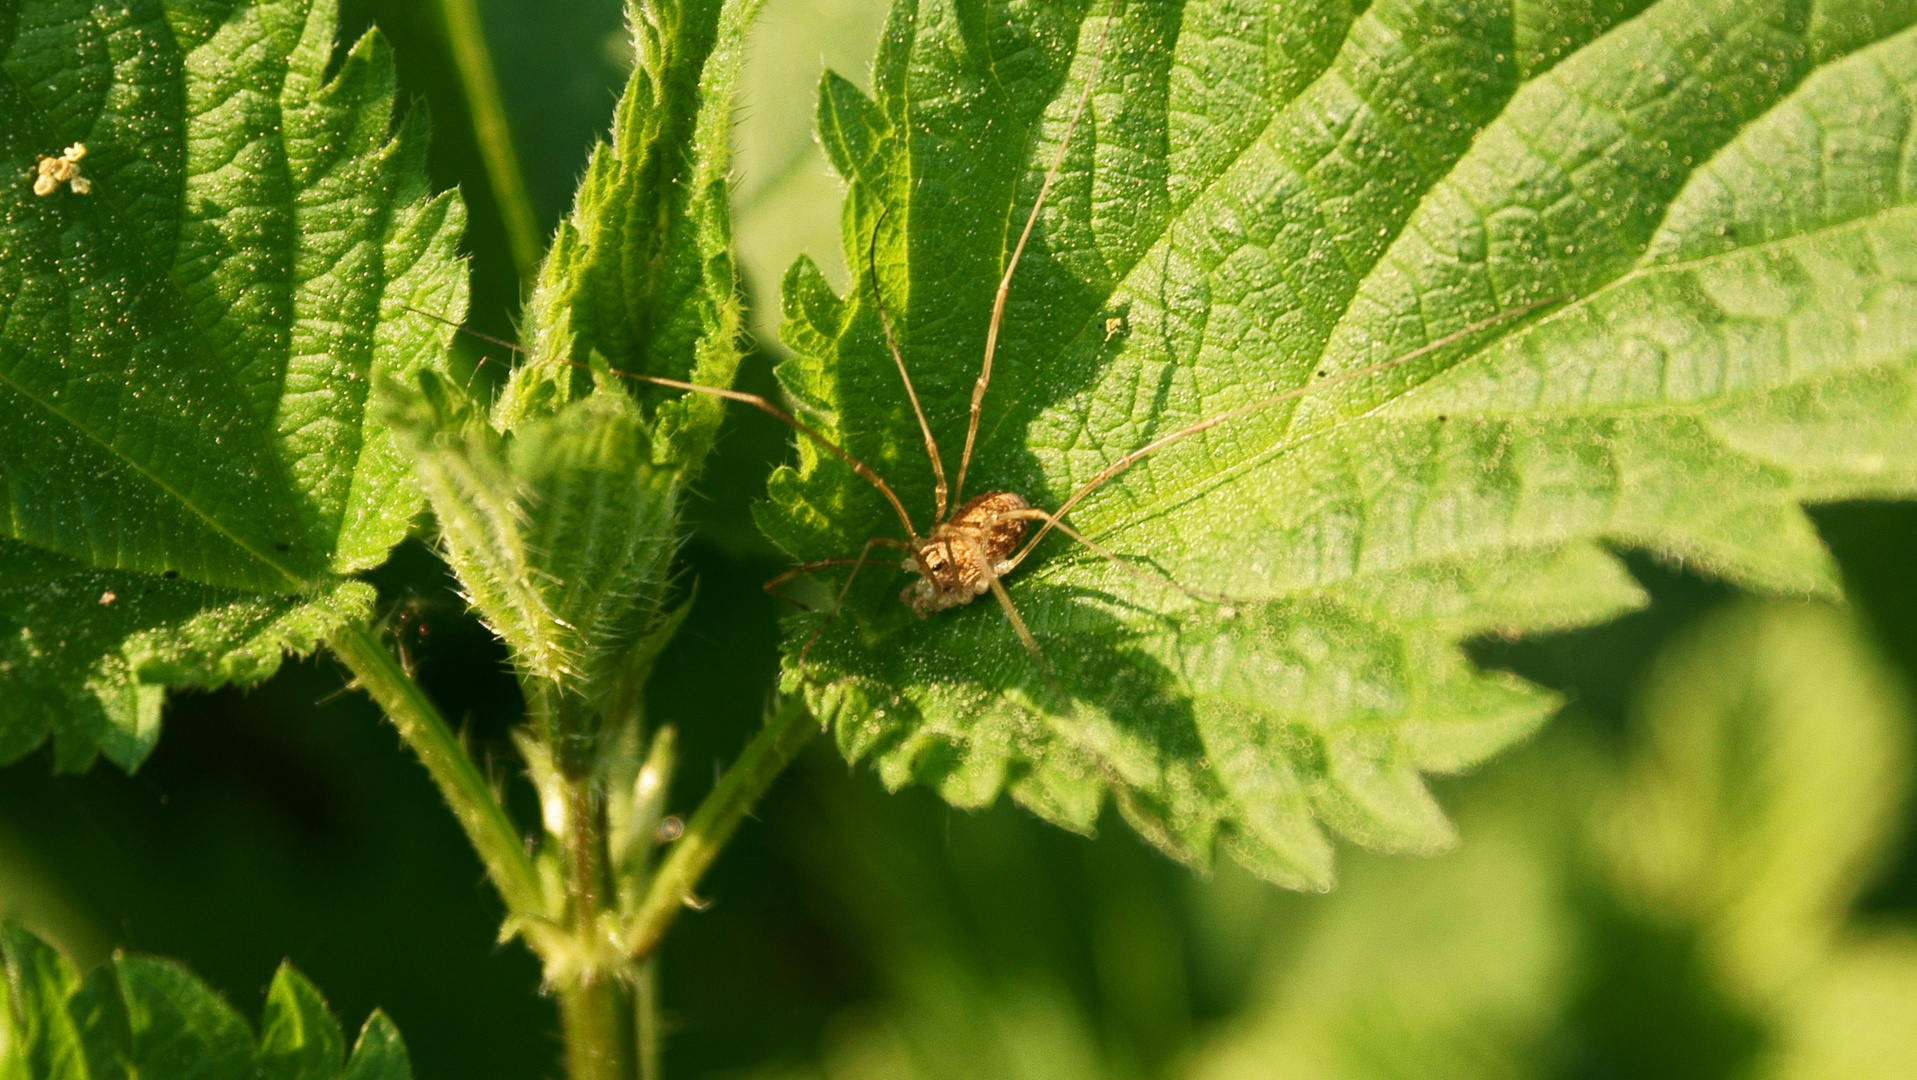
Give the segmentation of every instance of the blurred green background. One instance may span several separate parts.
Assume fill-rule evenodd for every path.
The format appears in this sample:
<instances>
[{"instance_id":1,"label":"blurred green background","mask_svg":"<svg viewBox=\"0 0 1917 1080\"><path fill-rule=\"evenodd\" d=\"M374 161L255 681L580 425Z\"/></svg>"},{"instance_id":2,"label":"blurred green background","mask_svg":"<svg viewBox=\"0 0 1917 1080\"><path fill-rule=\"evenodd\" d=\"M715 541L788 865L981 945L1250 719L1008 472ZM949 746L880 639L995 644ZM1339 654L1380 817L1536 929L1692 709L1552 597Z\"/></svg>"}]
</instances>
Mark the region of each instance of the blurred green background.
<instances>
[{"instance_id":1,"label":"blurred green background","mask_svg":"<svg viewBox=\"0 0 1917 1080\"><path fill-rule=\"evenodd\" d=\"M1561 690L1572 703L1542 738L1474 776L1439 785L1466 839L1462 850L1432 861L1345 855L1341 888L1326 897L1279 893L1226 866L1206 882L1146 850L1114 821L1094 841L1059 833L1010 808L959 814L921 790L888 795L817 742L774 790L709 879L712 910L682 920L664 952L672 1077L898 1078L1893 1077L1917 1076L1917 831L1910 792L1912 721L1904 692L1917 670L1917 506L1827 506L1815 515L1846 573L1856 610L1757 603L1671 568L1635 562L1655 605L1616 624L1543 640L1479 642L1477 656ZM159 749L140 773L55 777L45 752L0 772L0 913L22 918L87 964L120 947L180 958L252 1016L277 963L290 956L355 1027L376 1004L396 1018L421 1078L556 1076L557 1022L529 953L493 943L500 911L449 813L376 711L323 658L291 665L262 688L174 698ZM783 565L751 528L747 509L786 443L780 428L740 410L705 481L686 563L700 600L653 681L652 715L682 732L676 806L688 810L758 722L772 690L778 613L757 586ZM803 250L839 276L837 187L811 137L813 89L826 64L862 83L885 7L874 0L768 0L741 100L735 211L759 343L742 381L769 390L777 276ZM606 124L630 57L616 0L480 0L530 193L545 230L563 213L592 141ZM505 737L519 704L503 653L465 613L431 552L409 543L378 580L427 685L506 784L523 822L536 818ZM476 326L509 335L519 286L432 3L347 0L347 36L376 21L395 41L404 87L435 116L434 175L469 200ZM503 362L500 350L463 342L466 363Z\"/></svg>"}]
</instances>

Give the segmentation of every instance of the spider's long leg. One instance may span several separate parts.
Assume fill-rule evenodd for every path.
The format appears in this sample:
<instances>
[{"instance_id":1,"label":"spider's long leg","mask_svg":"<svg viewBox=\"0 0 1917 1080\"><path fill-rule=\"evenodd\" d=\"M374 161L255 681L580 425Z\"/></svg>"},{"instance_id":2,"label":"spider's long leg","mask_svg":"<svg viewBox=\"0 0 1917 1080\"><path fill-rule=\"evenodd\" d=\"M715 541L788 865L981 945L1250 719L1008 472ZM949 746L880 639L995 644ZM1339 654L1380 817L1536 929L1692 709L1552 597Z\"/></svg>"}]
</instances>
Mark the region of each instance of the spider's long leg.
<instances>
[{"instance_id":1,"label":"spider's long leg","mask_svg":"<svg viewBox=\"0 0 1917 1080\"><path fill-rule=\"evenodd\" d=\"M1145 583L1174 590L1201 601L1222 604L1250 604L1253 600L1190 588L1163 574L1138 566L1088 538L1049 512L1037 507L995 515L999 520L1016 519L1047 521L1054 528L1080 543L1119 570ZM1010 572L1012 565L1007 565L1004 572Z\"/></svg>"},{"instance_id":2,"label":"spider's long leg","mask_svg":"<svg viewBox=\"0 0 1917 1080\"><path fill-rule=\"evenodd\" d=\"M803 669L810 651L839 612L859 571L866 563L874 546L881 546L897 548L916 554L914 546L888 537L874 536L867 540L856 559L851 560L852 569L848 574L832 605L818 626L802 647L798 657L798 667ZM816 569L818 564L805 564ZM827 560L834 563L839 560Z\"/></svg>"},{"instance_id":3,"label":"spider's long leg","mask_svg":"<svg viewBox=\"0 0 1917 1080\"><path fill-rule=\"evenodd\" d=\"M1116 20L1117 0L1113 0L1100 35L1091 69L1087 76L1085 88L1075 106L1062 139L998 286L987 336L981 370L972 393L968 428L952 498L955 503L962 501L963 485L973 451L980 420L982 402L990 382L996 346L1012 279L1050 190L1057 178L1074 132L1096 86L1112 24Z\"/></svg>"},{"instance_id":4,"label":"spider's long leg","mask_svg":"<svg viewBox=\"0 0 1917 1080\"><path fill-rule=\"evenodd\" d=\"M1399 366L1435 352L1499 324L1531 313L1542 308L1575 298L1567 294L1529 302L1477 321L1395 358L1319 381L1224 412L1174 431L1122 456L1073 493L1009 561L1006 572L1019 565L1052 528L1083 499L1139 461L1182 440L1280 403L1302 397Z\"/></svg>"},{"instance_id":5,"label":"spider's long leg","mask_svg":"<svg viewBox=\"0 0 1917 1080\"><path fill-rule=\"evenodd\" d=\"M981 570L992 593L1060 705L1064 715L1071 716L1074 711L1071 699L1064 691L1039 645L1022 617L982 548L978 544L967 541L974 559Z\"/></svg>"},{"instance_id":6,"label":"spider's long leg","mask_svg":"<svg viewBox=\"0 0 1917 1080\"><path fill-rule=\"evenodd\" d=\"M897 495L876 472L848 452L764 397L734 390L608 368L614 375L685 391L702 393L750 405L788 425L852 468L860 477L868 481L887 499L902 523L908 536L915 542L919 539L917 532ZM401 305L404 309L439 321L460 331L529 356L529 350L493 336L470 330L447 318L409 305ZM572 360L554 357L549 361L582 368L590 366Z\"/></svg>"},{"instance_id":7,"label":"spider's long leg","mask_svg":"<svg viewBox=\"0 0 1917 1080\"><path fill-rule=\"evenodd\" d=\"M766 593L793 604L798 607L809 609L808 605L791 596L780 591L781 587L791 581L819 570L833 567L853 565L857 560L850 557L837 557L810 561L790 569L763 583L762 588Z\"/></svg>"},{"instance_id":8,"label":"spider's long leg","mask_svg":"<svg viewBox=\"0 0 1917 1080\"><path fill-rule=\"evenodd\" d=\"M943 522L948 504L947 480L941 455L902 357L883 299L876 267L876 246L879 229L889 211L889 206L882 211L874 227L868 250L868 263L872 293L888 347L894 360L920 427L935 479L935 524Z\"/></svg>"},{"instance_id":9,"label":"spider's long leg","mask_svg":"<svg viewBox=\"0 0 1917 1080\"><path fill-rule=\"evenodd\" d=\"M879 490L891 505L911 539L916 542L919 537L902 503L887 483L872 469L807 425L761 396L728 389L713 387L660 377L613 370L614 374L667 387L708 394L755 407L788 425L839 459Z\"/></svg>"}]
</instances>

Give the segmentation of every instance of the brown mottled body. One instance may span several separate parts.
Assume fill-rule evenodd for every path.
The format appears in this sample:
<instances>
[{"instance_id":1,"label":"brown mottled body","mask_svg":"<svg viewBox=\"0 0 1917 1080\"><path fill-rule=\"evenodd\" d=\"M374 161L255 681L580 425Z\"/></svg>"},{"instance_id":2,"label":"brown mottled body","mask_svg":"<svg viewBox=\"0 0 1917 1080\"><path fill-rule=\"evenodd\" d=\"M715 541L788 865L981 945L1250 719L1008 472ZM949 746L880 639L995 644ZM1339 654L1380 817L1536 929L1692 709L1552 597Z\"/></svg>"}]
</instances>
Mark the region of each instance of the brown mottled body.
<instances>
[{"instance_id":1,"label":"brown mottled body","mask_svg":"<svg viewBox=\"0 0 1917 1080\"><path fill-rule=\"evenodd\" d=\"M931 535L916 544L913 561L904 564L905 569L918 571L920 578L900 591L900 600L922 618L939 611L966 604L991 590L991 582L1011 569L1008 560L1026 535L1027 521L1021 514L1029 509L1028 503L1016 493L999 491L981 494L964 503L949 520L936 526Z\"/></svg>"}]
</instances>

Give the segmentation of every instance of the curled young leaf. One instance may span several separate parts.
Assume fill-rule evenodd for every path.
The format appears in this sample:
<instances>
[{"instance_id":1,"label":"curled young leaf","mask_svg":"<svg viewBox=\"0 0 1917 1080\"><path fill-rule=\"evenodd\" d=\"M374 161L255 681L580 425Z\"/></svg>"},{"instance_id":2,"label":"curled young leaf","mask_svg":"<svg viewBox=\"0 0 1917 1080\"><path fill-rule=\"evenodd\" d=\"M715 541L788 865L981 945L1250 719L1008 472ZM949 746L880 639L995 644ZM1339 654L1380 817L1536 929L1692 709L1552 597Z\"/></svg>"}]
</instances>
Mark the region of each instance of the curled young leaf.
<instances>
[{"instance_id":1,"label":"curled young leaf","mask_svg":"<svg viewBox=\"0 0 1917 1080\"><path fill-rule=\"evenodd\" d=\"M681 493L676 470L653 464L652 440L633 399L610 385L545 417L528 419L509 435L496 432L462 391L424 372L416 391L395 390L389 421L413 462L439 523L442 548L476 612L511 648L516 667L535 699L551 691L551 706L605 711L614 699L637 693L630 681L651 634L671 621L664 605L677 541L676 518Z\"/></svg>"}]
</instances>

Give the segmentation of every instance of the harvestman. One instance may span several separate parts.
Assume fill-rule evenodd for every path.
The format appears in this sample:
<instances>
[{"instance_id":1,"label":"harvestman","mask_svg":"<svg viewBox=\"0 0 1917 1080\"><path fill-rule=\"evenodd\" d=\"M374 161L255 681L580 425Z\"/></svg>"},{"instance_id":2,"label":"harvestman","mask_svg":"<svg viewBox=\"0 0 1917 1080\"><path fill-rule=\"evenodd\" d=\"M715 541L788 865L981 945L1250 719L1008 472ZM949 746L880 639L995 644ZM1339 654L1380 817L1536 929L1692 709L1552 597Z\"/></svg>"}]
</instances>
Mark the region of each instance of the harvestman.
<instances>
[{"instance_id":1,"label":"harvestman","mask_svg":"<svg viewBox=\"0 0 1917 1080\"><path fill-rule=\"evenodd\" d=\"M1002 582L1054 528L1128 574L1203 600L1230 601L1229 597L1197 591L1131 564L1075 530L1062 519L1085 498L1141 460L1187 438L1277 404L1408 363L1491 328L1571 297L1555 296L1519 305L1471 324L1392 359L1258 400L1182 427L1118 458L1068 497L1055 512L1034 507L1016 492L989 491L960 502L980 423L983 401L991 380L994 355L1013 276L1095 86L1112 20L1108 15L1087 80L997 288L980 372L972 390L968 427L956 479L949 487L942 457L916 393L878 289L875 257L868 253L873 294L886 341L920 428L935 482L933 526L921 535L895 491L868 465L764 397L730 389L614 370L614 374L665 387L711 395L755 407L794 429L853 470L885 497L905 530L906 540L879 535L868 538L857 556L821 559L803 563L764 583L769 593L794 579L829 567L852 567L828 611L799 653L799 667L844 604L857 573L869 562L874 548L888 548L905 553L899 567L919 576L899 593L901 601L921 618L992 594L1042 674L1057 688L1045 656ZM476 335L523 353L519 346L483 335ZM1032 521L1044 523L1033 536L1025 536Z\"/></svg>"}]
</instances>

